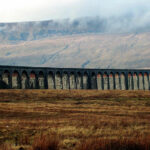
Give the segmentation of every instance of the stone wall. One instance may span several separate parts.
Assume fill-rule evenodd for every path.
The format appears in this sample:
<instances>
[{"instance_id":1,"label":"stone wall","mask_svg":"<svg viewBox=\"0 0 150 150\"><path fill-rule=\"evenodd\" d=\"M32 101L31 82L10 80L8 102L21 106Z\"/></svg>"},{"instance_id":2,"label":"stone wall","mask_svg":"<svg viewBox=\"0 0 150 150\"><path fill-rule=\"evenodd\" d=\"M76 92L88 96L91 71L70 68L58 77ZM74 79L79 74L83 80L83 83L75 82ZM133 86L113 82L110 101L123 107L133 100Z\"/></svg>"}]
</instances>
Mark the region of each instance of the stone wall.
<instances>
[{"instance_id":1,"label":"stone wall","mask_svg":"<svg viewBox=\"0 0 150 150\"><path fill-rule=\"evenodd\" d=\"M0 66L0 88L3 89L88 89L109 90L150 90L150 70L137 70L117 69L82 69L60 68L48 68L30 67L26 67L6 66Z\"/></svg>"}]
</instances>

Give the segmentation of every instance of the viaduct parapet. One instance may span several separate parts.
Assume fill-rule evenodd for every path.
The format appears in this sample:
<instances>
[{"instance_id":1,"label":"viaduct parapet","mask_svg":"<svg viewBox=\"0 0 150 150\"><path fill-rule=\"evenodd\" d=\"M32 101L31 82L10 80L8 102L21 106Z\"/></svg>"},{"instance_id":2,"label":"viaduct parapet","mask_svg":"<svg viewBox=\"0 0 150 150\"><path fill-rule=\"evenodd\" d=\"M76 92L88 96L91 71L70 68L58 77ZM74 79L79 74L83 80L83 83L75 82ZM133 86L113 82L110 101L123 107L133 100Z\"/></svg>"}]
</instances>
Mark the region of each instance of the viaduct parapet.
<instances>
[{"instance_id":1,"label":"viaduct parapet","mask_svg":"<svg viewBox=\"0 0 150 150\"><path fill-rule=\"evenodd\" d=\"M141 70L137 69L133 70L123 69L86 69L56 68L33 67L32 67L10 66L0 66L0 88L3 89L88 89L109 90L150 90L150 70Z\"/></svg>"}]
</instances>

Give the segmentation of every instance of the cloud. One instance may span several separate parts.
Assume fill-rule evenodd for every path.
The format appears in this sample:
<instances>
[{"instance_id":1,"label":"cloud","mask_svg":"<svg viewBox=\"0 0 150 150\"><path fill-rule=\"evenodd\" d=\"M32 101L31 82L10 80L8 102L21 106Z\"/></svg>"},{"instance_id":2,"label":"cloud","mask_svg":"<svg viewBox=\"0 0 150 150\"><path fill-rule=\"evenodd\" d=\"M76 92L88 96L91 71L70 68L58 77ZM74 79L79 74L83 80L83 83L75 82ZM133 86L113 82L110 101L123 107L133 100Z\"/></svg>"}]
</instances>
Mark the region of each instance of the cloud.
<instances>
[{"instance_id":1,"label":"cloud","mask_svg":"<svg viewBox=\"0 0 150 150\"><path fill-rule=\"evenodd\" d=\"M96 0L45 0L12 0L0 0L0 22L6 22L23 21L27 21L56 19L71 18L71 19L88 16L113 17L117 17L122 16L126 14L131 14L138 18L139 17L145 17L149 14L150 10L149 0Z\"/></svg>"},{"instance_id":2,"label":"cloud","mask_svg":"<svg viewBox=\"0 0 150 150\"><path fill-rule=\"evenodd\" d=\"M55 19L59 19L63 18L70 17L72 16L72 12L71 15L68 15L70 10L70 13L72 8L72 7L79 4L79 0L12 0L0 0L0 22L11 22L29 21L42 20Z\"/></svg>"},{"instance_id":3,"label":"cloud","mask_svg":"<svg viewBox=\"0 0 150 150\"><path fill-rule=\"evenodd\" d=\"M93 30L102 32L138 32L150 30L150 9L149 0L91 0L31 0L5 0L0 0L0 22L15 22L30 21L53 20L62 20L68 18L70 22L63 21L59 24L67 28L67 26L71 26L71 28L79 30ZM83 17L84 18L88 17L91 19L79 19Z\"/></svg>"}]
</instances>

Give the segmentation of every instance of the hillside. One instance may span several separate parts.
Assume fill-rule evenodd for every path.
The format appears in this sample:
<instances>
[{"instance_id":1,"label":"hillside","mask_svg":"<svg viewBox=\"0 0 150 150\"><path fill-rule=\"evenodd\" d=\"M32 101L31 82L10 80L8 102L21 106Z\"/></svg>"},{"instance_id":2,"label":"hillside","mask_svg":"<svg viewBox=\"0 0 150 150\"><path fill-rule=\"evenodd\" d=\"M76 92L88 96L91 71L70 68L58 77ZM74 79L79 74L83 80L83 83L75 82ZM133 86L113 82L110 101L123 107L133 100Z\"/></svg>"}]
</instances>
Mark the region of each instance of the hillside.
<instances>
[{"instance_id":1,"label":"hillside","mask_svg":"<svg viewBox=\"0 0 150 150\"><path fill-rule=\"evenodd\" d=\"M0 23L0 65L13 65L36 66L59 67L71 67L94 68L150 68L149 60L150 60L150 25L141 25L132 26L130 20L134 21L128 16L124 16L123 20L119 18L103 18L97 17L89 18L89 17L72 20L67 19L61 20L54 20L34 22L8 23Z\"/></svg>"},{"instance_id":2,"label":"hillside","mask_svg":"<svg viewBox=\"0 0 150 150\"><path fill-rule=\"evenodd\" d=\"M24 41L28 41L37 40L50 37L57 35L69 35L87 33L100 33L109 32L108 28L107 30L106 20L104 20L98 17L94 17L90 18L89 17L85 18L82 18L74 20L67 19L61 20L53 20L32 22L6 23L0 23L0 39L1 43L16 43Z\"/></svg>"},{"instance_id":3,"label":"hillside","mask_svg":"<svg viewBox=\"0 0 150 150\"><path fill-rule=\"evenodd\" d=\"M127 34L98 34L94 33L90 34L85 34L63 35L57 35L50 37L44 38L40 40L36 40L7 44L0 44L0 65L19 65L36 66L59 67L71 67L94 68L150 68L150 62L149 64L150 56L150 32L144 32L146 33L131 34L133 33Z\"/></svg>"}]
</instances>

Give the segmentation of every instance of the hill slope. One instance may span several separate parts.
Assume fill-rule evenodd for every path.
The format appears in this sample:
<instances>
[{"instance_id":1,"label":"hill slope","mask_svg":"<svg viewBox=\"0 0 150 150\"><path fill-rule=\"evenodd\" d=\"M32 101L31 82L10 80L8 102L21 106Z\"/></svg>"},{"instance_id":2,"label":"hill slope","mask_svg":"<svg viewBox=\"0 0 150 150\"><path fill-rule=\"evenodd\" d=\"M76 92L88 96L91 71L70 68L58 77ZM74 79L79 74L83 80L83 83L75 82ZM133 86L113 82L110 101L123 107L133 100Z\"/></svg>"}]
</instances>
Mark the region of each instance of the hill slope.
<instances>
[{"instance_id":1,"label":"hill slope","mask_svg":"<svg viewBox=\"0 0 150 150\"><path fill-rule=\"evenodd\" d=\"M150 35L149 31L144 33L132 34L133 33L127 34L94 34L96 33L88 34L64 35L58 35L39 40L30 41L26 41L12 44L0 44L0 65L19 65L36 66L59 67L71 67L94 68L150 68Z\"/></svg>"}]
</instances>

